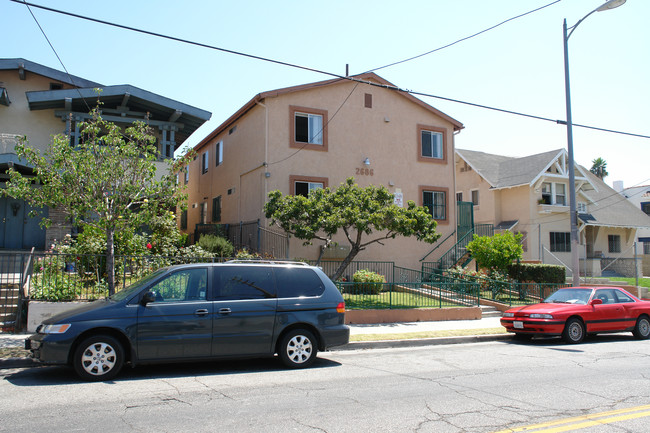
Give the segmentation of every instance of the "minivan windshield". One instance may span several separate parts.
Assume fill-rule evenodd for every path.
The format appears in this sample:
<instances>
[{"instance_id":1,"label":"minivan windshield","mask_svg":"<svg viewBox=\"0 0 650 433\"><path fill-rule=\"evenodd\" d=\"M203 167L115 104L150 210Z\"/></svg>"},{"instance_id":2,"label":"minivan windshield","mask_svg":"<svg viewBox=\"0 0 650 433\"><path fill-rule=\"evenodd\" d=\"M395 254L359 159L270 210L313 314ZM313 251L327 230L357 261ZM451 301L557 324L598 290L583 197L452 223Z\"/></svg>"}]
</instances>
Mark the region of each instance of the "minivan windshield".
<instances>
[{"instance_id":1,"label":"minivan windshield","mask_svg":"<svg viewBox=\"0 0 650 433\"><path fill-rule=\"evenodd\" d=\"M141 289L150 282L166 271L166 268L162 268L157 270L151 274L123 289L109 297L110 300L115 301L121 301L127 298Z\"/></svg>"}]
</instances>

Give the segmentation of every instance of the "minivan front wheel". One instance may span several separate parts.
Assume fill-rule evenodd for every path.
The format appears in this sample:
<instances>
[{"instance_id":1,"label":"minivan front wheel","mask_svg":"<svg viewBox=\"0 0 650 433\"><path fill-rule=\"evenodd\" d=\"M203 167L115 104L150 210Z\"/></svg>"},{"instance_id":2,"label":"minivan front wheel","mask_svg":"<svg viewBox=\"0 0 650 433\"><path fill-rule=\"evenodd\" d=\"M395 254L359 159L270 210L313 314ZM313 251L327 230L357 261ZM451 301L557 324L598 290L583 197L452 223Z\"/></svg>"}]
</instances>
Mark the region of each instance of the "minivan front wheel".
<instances>
[{"instance_id":1,"label":"minivan front wheel","mask_svg":"<svg viewBox=\"0 0 650 433\"><path fill-rule=\"evenodd\" d=\"M298 329L288 332L282 339L278 351L278 353L284 365L290 368L302 368L309 367L315 361L318 350L316 340L313 334L309 331L302 329Z\"/></svg>"},{"instance_id":2,"label":"minivan front wheel","mask_svg":"<svg viewBox=\"0 0 650 433\"><path fill-rule=\"evenodd\" d=\"M88 338L82 341L78 346L75 352L73 362L73 366L76 372L82 379L90 381L103 381L112 379L118 374L124 363L124 352L122 346L118 340L108 335L96 335Z\"/></svg>"}]
</instances>

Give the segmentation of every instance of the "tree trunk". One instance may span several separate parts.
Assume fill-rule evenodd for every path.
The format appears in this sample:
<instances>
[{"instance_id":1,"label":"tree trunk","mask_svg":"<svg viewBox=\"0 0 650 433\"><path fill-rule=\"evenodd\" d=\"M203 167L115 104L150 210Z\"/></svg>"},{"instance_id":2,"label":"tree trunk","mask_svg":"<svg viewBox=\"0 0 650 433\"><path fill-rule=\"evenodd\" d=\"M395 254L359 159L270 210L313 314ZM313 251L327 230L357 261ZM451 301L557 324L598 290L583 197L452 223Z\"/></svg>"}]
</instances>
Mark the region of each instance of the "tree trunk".
<instances>
[{"instance_id":1,"label":"tree trunk","mask_svg":"<svg viewBox=\"0 0 650 433\"><path fill-rule=\"evenodd\" d=\"M333 281L337 281L341 276L345 270L356 256L359 253L360 249L354 248L352 248L350 252L346 258L344 259L339 267L336 271L334 275L329 278Z\"/></svg>"},{"instance_id":2,"label":"tree trunk","mask_svg":"<svg viewBox=\"0 0 650 433\"><path fill-rule=\"evenodd\" d=\"M107 248L106 253L106 264L107 282L109 291L109 295L113 295L115 292L115 269L114 242L114 228L107 228L106 231Z\"/></svg>"}]
</instances>

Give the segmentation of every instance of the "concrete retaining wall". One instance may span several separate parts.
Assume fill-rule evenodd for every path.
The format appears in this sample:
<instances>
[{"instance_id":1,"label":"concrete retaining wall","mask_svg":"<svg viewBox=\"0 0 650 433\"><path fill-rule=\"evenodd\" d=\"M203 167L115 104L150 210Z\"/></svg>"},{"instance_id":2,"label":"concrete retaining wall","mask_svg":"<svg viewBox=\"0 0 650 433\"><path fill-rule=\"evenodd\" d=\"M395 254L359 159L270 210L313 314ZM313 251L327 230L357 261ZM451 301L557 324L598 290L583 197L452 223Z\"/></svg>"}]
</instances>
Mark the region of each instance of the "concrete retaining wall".
<instances>
[{"instance_id":1,"label":"concrete retaining wall","mask_svg":"<svg viewBox=\"0 0 650 433\"><path fill-rule=\"evenodd\" d=\"M371 310L347 310L345 314L346 323L353 324L393 323L400 322L437 321L462 320L479 320L482 316L480 307L465 307L463 308L420 309Z\"/></svg>"}]
</instances>

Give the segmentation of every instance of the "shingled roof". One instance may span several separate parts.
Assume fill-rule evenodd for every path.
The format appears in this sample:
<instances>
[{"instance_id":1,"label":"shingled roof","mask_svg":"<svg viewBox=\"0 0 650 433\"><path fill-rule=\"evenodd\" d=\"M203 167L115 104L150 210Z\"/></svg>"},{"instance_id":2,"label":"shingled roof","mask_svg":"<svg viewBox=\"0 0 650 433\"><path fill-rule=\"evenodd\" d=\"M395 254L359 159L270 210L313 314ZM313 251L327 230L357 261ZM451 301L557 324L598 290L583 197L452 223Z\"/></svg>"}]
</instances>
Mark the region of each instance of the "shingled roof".
<instances>
[{"instance_id":1,"label":"shingled roof","mask_svg":"<svg viewBox=\"0 0 650 433\"><path fill-rule=\"evenodd\" d=\"M564 149L560 149L523 157L510 157L482 152L460 149L455 150L472 168L490 184L492 188L507 188L511 187L531 184L543 173L564 153Z\"/></svg>"}]
</instances>

